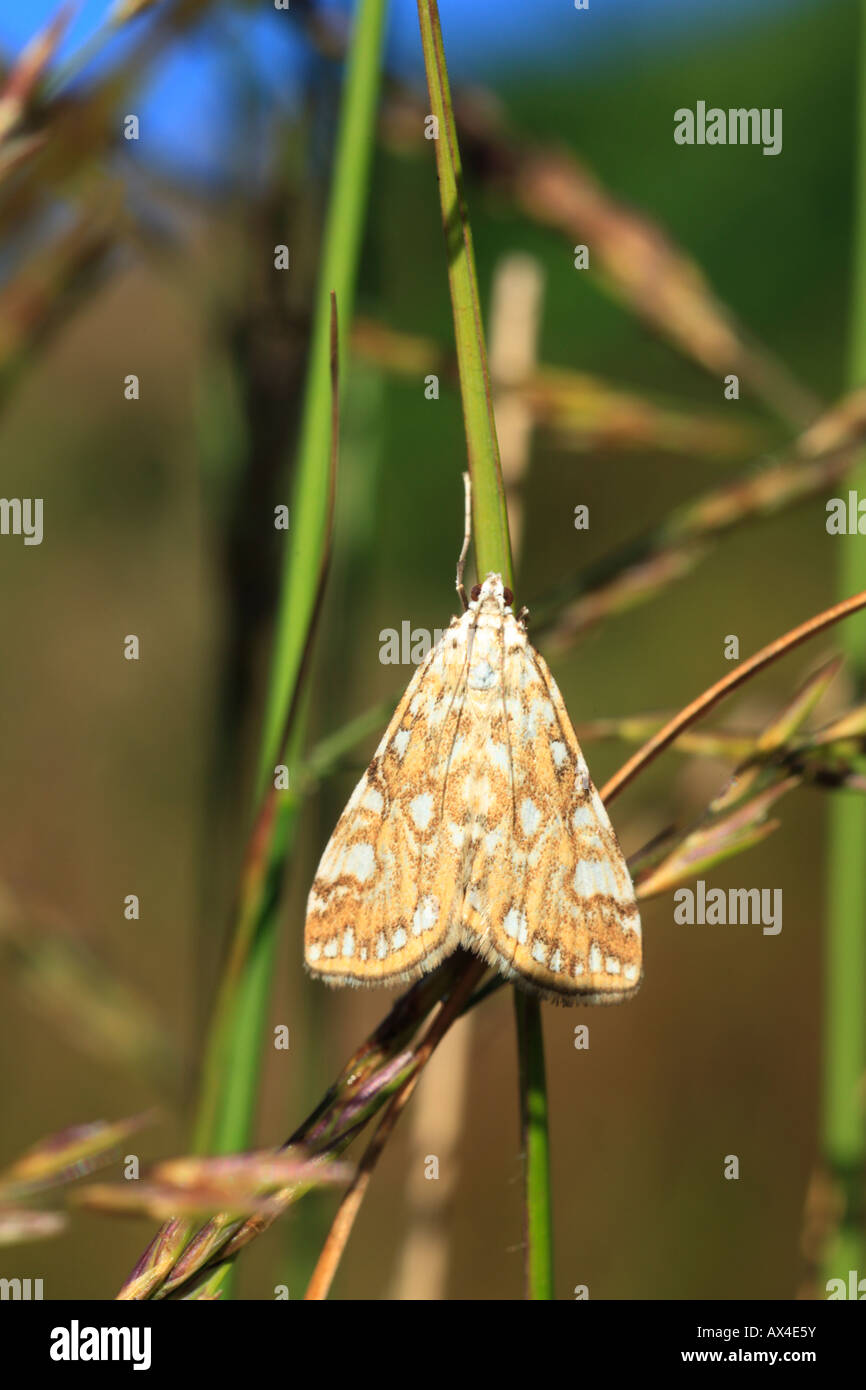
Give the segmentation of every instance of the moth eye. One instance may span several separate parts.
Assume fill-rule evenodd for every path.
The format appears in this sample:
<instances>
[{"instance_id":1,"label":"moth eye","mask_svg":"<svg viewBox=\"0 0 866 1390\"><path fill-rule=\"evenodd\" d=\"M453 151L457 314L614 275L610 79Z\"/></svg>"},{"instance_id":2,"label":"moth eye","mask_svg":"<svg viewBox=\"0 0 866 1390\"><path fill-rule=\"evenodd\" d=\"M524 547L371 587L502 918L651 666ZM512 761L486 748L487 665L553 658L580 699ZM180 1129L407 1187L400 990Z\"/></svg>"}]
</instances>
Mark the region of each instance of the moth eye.
<instances>
[{"instance_id":1,"label":"moth eye","mask_svg":"<svg viewBox=\"0 0 866 1390\"><path fill-rule=\"evenodd\" d=\"M512 606L514 597L511 588L505 587L503 591L503 597L506 606Z\"/></svg>"},{"instance_id":2,"label":"moth eye","mask_svg":"<svg viewBox=\"0 0 866 1390\"><path fill-rule=\"evenodd\" d=\"M481 585L475 584L472 588L470 594L470 598L473 602L479 599L481 592Z\"/></svg>"}]
</instances>

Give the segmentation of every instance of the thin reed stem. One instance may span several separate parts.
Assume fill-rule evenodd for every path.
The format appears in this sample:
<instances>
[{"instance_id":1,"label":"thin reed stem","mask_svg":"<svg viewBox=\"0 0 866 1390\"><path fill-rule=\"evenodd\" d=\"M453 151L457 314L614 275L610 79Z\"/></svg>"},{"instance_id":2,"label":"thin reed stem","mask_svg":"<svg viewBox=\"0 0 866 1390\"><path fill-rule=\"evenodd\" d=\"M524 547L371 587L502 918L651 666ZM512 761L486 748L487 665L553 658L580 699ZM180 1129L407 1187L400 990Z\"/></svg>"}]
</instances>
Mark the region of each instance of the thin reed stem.
<instances>
[{"instance_id":1,"label":"thin reed stem","mask_svg":"<svg viewBox=\"0 0 866 1390\"><path fill-rule=\"evenodd\" d=\"M513 571L505 491L502 476L470 224L463 191L459 145L436 0L418 0L419 21L432 113L438 122L438 137L434 142L446 249L469 468L472 481L475 555L478 575L496 572L513 589ZM525 1144L525 1217L527 1290L530 1297L550 1298L552 1286L552 1218L548 1151L546 1086L539 999L517 990L515 1004L518 1020L521 1132L532 1141Z\"/></svg>"},{"instance_id":2,"label":"thin reed stem","mask_svg":"<svg viewBox=\"0 0 866 1390\"><path fill-rule=\"evenodd\" d=\"M862 1195L866 1162L866 1108L862 1083L866 1070L866 797L841 795L833 798L829 811L826 875L826 933L824 945L823 1064L820 1149L840 1214L836 1228L829 1233L823 1252L822 1286L831 1278L848 1278L849 1269L864 1271L866 1256ZM855 142L855 196L854 255L849 357L850 384L857 387L866 381L866 3L860 5L858 124ZM838 587L844 593L866 585L866 559L861 535L837 536L839 551ZM841 641L858 700L866 695L866 614L845 628ZM866 460L861 456L846 482L862 496L866 493Z\"/></svg>"},{"instance_id":3,"label":"thin reed stem","mask_svg":"<svg viewBox=\"0 0 866 1390\"><path fill-rule=\"evenodd\" d=\"M866 607L866 590L829 608L770 643L703 693L683 709L637 751L600 790L605 803L618 794L651 762L687 728L702 718L724 698L760 671L823 630Z\"/></svg>"}]
</instances>

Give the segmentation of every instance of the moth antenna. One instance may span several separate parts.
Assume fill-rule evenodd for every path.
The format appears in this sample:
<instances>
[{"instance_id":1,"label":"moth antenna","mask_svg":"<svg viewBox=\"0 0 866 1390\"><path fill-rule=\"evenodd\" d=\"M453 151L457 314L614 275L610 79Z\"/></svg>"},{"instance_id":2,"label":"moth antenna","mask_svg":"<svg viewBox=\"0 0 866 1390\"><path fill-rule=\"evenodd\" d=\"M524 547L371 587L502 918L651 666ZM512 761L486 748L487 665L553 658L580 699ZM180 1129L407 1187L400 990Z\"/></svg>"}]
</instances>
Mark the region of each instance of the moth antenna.
<instances>
[{"instance_id":1,"label":"moth antenna","mask_svg":"<svg viewBox=\"0 0 866 1390\"><path fill-rule=\"evenodd\" d=\"M465 499L464 536L462 548L458 559L456 573L456 589L465 612L468 608L468 602L463 579L466 560L471 540L471 479L468 471L463 473Z\"/></svg>"}]
</instances>

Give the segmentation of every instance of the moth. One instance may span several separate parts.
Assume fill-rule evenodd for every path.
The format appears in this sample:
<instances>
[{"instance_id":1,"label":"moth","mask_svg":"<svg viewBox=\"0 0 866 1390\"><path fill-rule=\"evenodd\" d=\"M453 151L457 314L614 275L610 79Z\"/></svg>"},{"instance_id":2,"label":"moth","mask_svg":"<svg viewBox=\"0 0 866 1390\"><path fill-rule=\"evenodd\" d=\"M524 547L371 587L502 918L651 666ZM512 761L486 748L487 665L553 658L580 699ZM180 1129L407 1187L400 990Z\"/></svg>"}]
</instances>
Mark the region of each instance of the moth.
<instances>
[{"instance_id":1,"label":"moth","mask_svg":"<svg viewBox=\"0 0 866 1390\"><path fill-rule=\"evenodd\" d=\"M615 1002L634 995L642 974L641 928L632 880L610 820L592 781L558 687L545 662L529 641L524 615L514 616L512 595L499 574L489 573L416 671L368 767L349 800L324 851L308 898L304 956L310 973L333 985L387 985L410 981L431 970L459 946L475 953L502 974L546 999L569 1003Z\"/></svg>"}]
</instances>

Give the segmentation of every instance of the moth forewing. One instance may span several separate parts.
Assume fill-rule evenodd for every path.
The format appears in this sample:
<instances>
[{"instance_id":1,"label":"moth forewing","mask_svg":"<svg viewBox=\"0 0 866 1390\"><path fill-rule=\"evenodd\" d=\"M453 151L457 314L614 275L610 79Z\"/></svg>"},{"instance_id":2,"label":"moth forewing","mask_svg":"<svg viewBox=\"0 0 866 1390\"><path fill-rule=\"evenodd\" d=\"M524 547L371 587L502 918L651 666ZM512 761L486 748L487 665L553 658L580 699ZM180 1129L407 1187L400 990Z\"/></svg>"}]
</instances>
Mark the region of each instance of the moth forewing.
<instances>
[{"instance_id":1,"label":"moth forewing","mask_svg":"<svg viewBox=\"0 0 866 1390\"><path fill-rule=\"evenodd\" d=\"M456 619L416 671L367 769L348 801L321 859L308 899L305 935L306 964L312 973L333 984L377 984L407 980L434 968L457 943L445 945L449 923L459 915L459 898L463 869L457 848L438 843L437 822L447 780L447 763L440 758L440 751L453 736L459 716L459 680L450 682L460 619ZM447 891L432 892L433 880L446 874Z\"/></svg>"},{"instance_id":2,"label":"moth forewing","mask_svg":"<svg viewBox=\"0 0 866 1390\"><path fill-rule=\"evenodd\" d=\"M608 816L592 783L556 682L510 609L500 576L490 574L413 677L366 772L350 798L322 858L308 901L305 956L310 971L331 983L374 984L410 980L431 969L461 944L507 975L545 997L567 1002L613 1002L635 992L641 977L640 923L630 876Z\"/></svg>"},{"instance_id":3,"label":"moth forewing","mask_svg":"<svg viewBox=\"0 0 866 1390\"><path fill-rule=\"evenodd\" d=\"M593 785L560 692L543 659L524 637L522 644L515 641L506 671L507 684L520 690L511 722L513 756L511 874L502 879L492 863L487 874L493 888L488 901L489 943L500 967L516 971L522 982L544 996L572 1002L614 1002L634 992L640 982L642 965L639 915L629 872L603 803ZM520 884L519 899L513 891Z\"/></svg>"}]
</instances>

